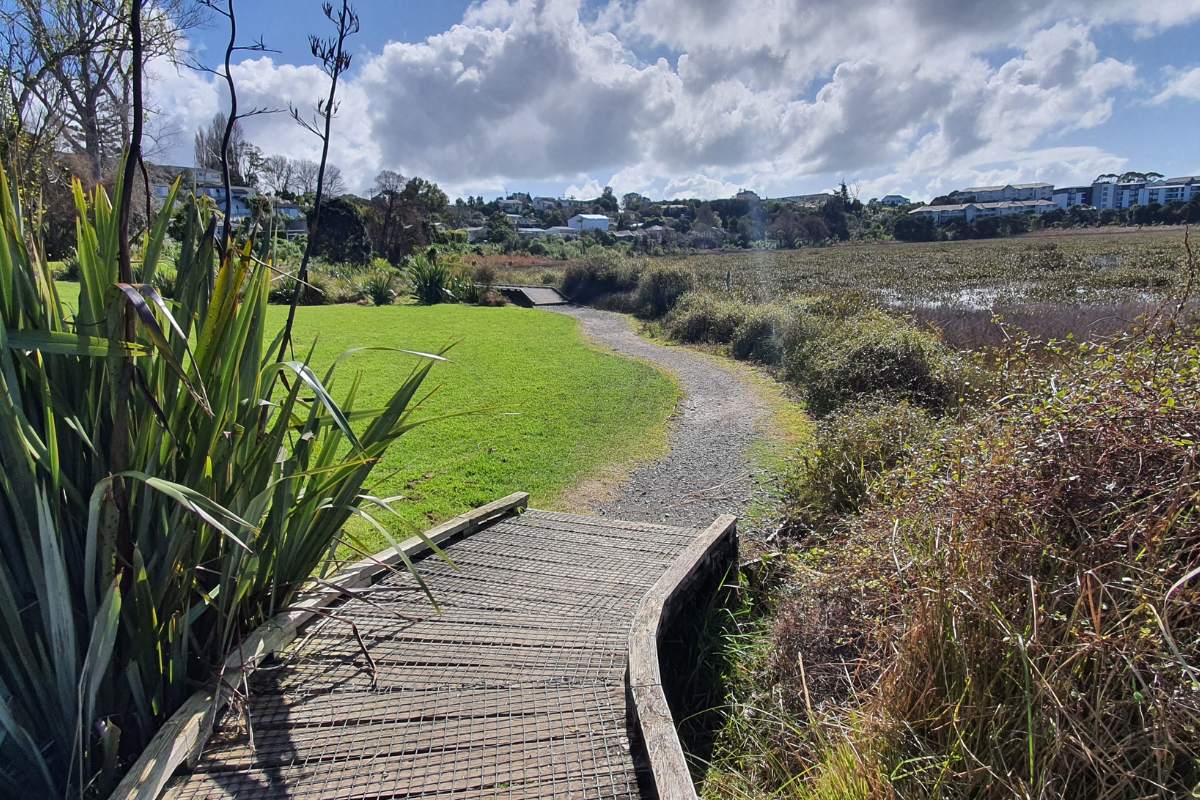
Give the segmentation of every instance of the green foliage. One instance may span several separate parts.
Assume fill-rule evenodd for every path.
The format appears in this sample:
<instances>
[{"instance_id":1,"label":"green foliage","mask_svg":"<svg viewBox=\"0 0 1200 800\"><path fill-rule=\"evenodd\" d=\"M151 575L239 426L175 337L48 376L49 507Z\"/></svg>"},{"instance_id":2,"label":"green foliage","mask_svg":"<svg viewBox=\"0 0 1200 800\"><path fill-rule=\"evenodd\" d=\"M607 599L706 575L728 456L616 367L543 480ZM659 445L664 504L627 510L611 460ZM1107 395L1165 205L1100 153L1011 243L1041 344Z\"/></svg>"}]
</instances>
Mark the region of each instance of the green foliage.
<instances>
[{"instance_id":1,"label":"green foliage","mask_svg":"<svg viewBox=\"0 0 1200 800\"><path fill-rule=\"evenodd\" d=\"M620 254L607 249L596 248L581 260L568 266L563 276L562 291L571 300L578 303L588 303L612 294L628 293L638 286L639 268L629 262Z\"/></svg>"},{"instance_id":2,"label":"green foliage","mask_svg":"<svg viewBox=\"0 0 1200 800\"><path fill-rule=\"evenodd\" d=\"M736 332L751 312L750 306L744 302L727 299L711 292L694 292L685 296L665 321L664 326L668 335L675 340L686 343L728 344L732 340Z\"/></svg>"},{"instance_id":3,"label":"green foliage","mask_svg":"<svg viewBox=\"0 0 1200 800\"><path fill-rule=\"evenodd\" d=\"M371 243L365 218L362 211L357 204L347 197L332 198L322 202L320 222L315 239L312 244L313 254L332 262L363 266L369 264L371 256ZM308 221L309 229L313 227L313 214L310 212Z\"/></svg>"},{"instance_id":4,"label":"green foliage","mask_svg":"<svg viewBox=\"0 0 1200 800\"><path fill-rule=\"evenodd\" d=\"M809 410L818 416L826 415L859 396L880 393L906 398L919 405L937 409L954 399L948 352L933 334L919 330L904 321L879 312L872 312L826 327L822 333L787 351L784 364L786 378L804 388Z\"/></svg>"},{"instance_id":5,"label":"green foliage","mask_svg":"<svg viewBox=\"0 0 1200 800\"><path fill-rule=\"evenodd\" d=\"M928 413L906 401L877 396L869 396L844 406L821 422L814 439L785 477L783 500L787 524L793 534L818 529L843 514L856 512L866 497L869 486L880 476L908 458L929 440L934 424Z\"/></svg>"},{"instance_id":6,"label":"green foliage","mask_svg":"<svg viewBox=\"0 0 1200 800\"><path fill-rule=\"evenodd\" d=\"M273 304L290 305L293 292L299 290L300 296L298 303L305 306L321 305L331 301L333 290L334 280L316 270L311 270L306 282L302 284L293 278L285 277L278 277L272 282L268 297L268 301Z\"/></svg>"},{"instance_id":7,"label":"green foliage","mask_svg":"<svg viewBox=\"0 0 1200 800\"><path fill-rule=\"evenodd\" d=\"M345 522L357 512L371 468L412 424L410 403L435 360L424 357L370 413L337 404L327 392L334 367L319 378L302 359L277 362L266 322L269 274L250 258L250 243L216 263L212 220L193 207L183 229L172 304L144 285L118 285L118 215L102 189L87 199L77 182L79 281L75 312L62 301L47 264L28 250L19 212L0 172L0 356L0 624L0 788L10 796L103 795L161 722L200 684L206 684L238 638L284 607L335 552ZM174 200L172 195L146 235L139 278L153 287ZM137 318L133 341L123 340L125 312ZM132 357L135 380L125 384L124 358ZM128 516L122 522L118 497L126 497ZM122 467L113 461L120 450L128 455Z\"/></svg>"},{"instance_id":8,"label":"green foliage","mask_svg":"<svg viewBox=\"0 0 1200 800\"><path fill-rule=\"evenodd\" d=\"M693 288L693 279L690 272L682 268L663 265L657 265L642 272L639 278L634 303L638 315L651 319L658 319L672 310L683 296Z\"/></svg>"},{"instance_id":9,"label":"green foliage","mask_svg":"<svg viewBox=\"0 0 1200 800\"><path fill-rule=\"evenodd\" d=\"M367 276L363 283L363 291L376 306L390 305L396 299L396 293L393 287L396 276L390 267L373 269Z\"/></svg>"},{"instance_id":10,"label":"green foliage","mask_svg":"<svg viewBox=\"0 0 1200 800\"><path fill-rule=\"evenodd\" d=\"M454 273L444 261L437 258L436 253L430 252L409 257L405 273L411 294L417 302L426 305L432 305L444 302L455 302L455 296L449 292L455 279Z\"/></svg>"},{"instance_id":11,"label":"green foliage","mask_svg":"<svg viewBox=\"0 0 1200 800\"><path fill-rule=\"evenodd\" d=\"M748 360L770 365L777 364L782 358L784 350L783 335L787 318L787 311L774 306L757 305L751 307L734 331L731 343L731 355L740 360Z\"/></svg>"}]
</instances>

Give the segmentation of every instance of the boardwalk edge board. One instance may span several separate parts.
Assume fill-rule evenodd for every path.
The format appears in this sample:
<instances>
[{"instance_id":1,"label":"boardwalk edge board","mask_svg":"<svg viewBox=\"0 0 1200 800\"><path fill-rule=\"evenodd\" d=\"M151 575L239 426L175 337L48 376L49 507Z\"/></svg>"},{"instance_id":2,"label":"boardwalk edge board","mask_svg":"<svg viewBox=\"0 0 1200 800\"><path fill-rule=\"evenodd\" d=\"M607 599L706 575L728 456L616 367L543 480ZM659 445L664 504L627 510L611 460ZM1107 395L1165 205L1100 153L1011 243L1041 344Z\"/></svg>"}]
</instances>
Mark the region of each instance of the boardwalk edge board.
<instances>
[{"instance_id":1,"label":"boardwalk edge board","mask_svg":"<svg viewBox=\"0 0 1200 800\"><path fill-rule=\"evenodd\" d=\"M660 800L697 800L698 796L682 748L674 719L663 689L658 645L661 635L690 587L714 558L732 556L736 559L736 517L724 514L715 521L672 563L639 604L628 637L628 687L634 716L649 760L652 777Z\"/></svg>"},{"instance_id":2,"label":"boardwalk edge board","mask_svg":"<svg viewBox=\"0 0 1200 800\"><path fill-rule=\"evenodd\" d=\"M487 523L514 511L527 509L528 493L518 492L469 511L405 541L355 563L317 589L300 596L287 610L276 615L253 632L227 657L223 669L226 678L221 685L196 692L165 722L110 796L108 800L156 800L177 768L186 761L194 762L210 733L217 717L231 697L229 682L241 683L262 660L285 647L294 640L300 627L314 617L321 608L347 596L346 591L370 585L374 580L404 561L423 555L455 536L473 533Z\"/></svg>"}]
</instances>

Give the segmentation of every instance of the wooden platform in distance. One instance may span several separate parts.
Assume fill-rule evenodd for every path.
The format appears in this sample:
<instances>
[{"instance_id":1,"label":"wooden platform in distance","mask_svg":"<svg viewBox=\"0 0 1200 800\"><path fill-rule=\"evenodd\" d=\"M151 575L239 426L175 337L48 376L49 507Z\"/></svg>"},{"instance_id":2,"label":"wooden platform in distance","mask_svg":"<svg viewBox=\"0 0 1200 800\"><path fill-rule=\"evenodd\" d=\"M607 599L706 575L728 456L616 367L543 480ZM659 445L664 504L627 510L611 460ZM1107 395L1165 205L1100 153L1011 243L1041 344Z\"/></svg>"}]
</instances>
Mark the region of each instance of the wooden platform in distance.
<instances>
[{"instance_id":1,"label":"wooden platform in distance","mask_svg":"<svg viewBox=\"0 0 1200 800\"><path fill-rule=\"evenodd\" d=\"M410 574L392 573L310 625L280 659L253 674L248 705L226 711L194 768L173 778L164 798L264 798L330 800L341 798L641 798L638 766L631 751L625 676L629 628L640 601L700 533L696 530L536 511L498 521L445 546L452 565L431 554L418 561L419 573L441 607L437 610Z\"/></svg>"},{"instance_id":2,"label":"wooden platform in distance","mask_svg":"<svg viewBox=\"0 0 1200 800\"><path fill-rule=\"evenodd\" d=\"M501 285L493 287L507 298L511 302L522 307L531 307L568 304L568 300L556 288L547 286Z\"/></svg>"}]
</instances>

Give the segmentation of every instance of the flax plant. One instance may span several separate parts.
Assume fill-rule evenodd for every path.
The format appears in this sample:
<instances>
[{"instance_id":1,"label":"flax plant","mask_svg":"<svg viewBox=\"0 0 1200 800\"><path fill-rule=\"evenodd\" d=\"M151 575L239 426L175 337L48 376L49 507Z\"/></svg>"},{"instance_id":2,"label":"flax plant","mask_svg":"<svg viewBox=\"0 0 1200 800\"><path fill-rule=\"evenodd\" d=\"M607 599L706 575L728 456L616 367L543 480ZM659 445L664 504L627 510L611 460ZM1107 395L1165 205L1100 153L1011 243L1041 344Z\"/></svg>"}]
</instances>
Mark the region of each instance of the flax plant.
<instances>
[{"instance_id":1,"label":"flax plant","mask_svg":"<svg viewBox=\"0 0 1200 800\"><path fill-rule=\"evenodd\" d=\"M118 281L119 224L114 206L101 188L88 196L75 184L80 282L78 309L67 308L23 224L17 197L0 171L0 738L0 796L92 797L105 792L164 720L199 685L213 680L218 666L243 635L288 604L313 576L328 568L348 517L388 508L388 500L367 496L363 485L383 452L414 424L418 389L441 355L396 353L417 365L381 409L354 410L354 383L340 406L329 394L335 368L319 378L304 361L276 359L280 343L265 324L270 275L244 241L220 256L214 241L214 219L190 205L173 299L166 300L152 288L177 185L141 240L142 260L133 284ZM128 404L127 469L119 475L112 471L114 424L123 397ZM123 532L113 490L119 479L128 495L128 529ZM133 357L132 388L118 392L121 363ZM135 335L126 337L125 310L136 316ZM132 543L127 557L117 542Z\"/></svg>"}]
</instances>

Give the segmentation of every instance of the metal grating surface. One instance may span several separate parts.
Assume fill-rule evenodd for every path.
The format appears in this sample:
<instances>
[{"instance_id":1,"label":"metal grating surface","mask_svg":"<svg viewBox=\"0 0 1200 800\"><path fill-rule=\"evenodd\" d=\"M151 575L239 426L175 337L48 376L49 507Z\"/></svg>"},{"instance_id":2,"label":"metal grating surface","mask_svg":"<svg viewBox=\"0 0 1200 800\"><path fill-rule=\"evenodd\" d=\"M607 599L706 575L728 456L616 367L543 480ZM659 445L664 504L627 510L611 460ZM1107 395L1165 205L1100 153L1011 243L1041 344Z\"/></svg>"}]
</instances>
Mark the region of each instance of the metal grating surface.
<instances>
[{"instance_id":1,"label":"metal grating surface","mask_svg":"<svg viewBox=\"0 0 1200 800\"><path fill-rule=\"evenodd\" d=\"M435 610L416 581L407 574L391 574L315 623L273 664L253 674L249 702L224 714L193 771L175 776L163 796L172 800L231 797L327 800L350 798L639 798L638 774L628 738L625 689L626 635L638 602L698 531L537 511L499 521L444 548L453 565L431 555L418 562L419 572L441 607ZM373 671L354 634L354 628L370 654Z\"/></svg>"}]
</instances>

